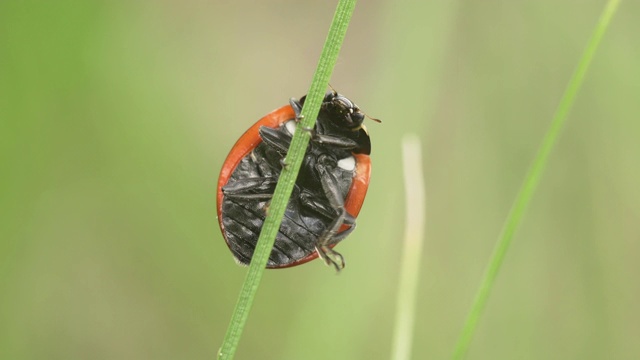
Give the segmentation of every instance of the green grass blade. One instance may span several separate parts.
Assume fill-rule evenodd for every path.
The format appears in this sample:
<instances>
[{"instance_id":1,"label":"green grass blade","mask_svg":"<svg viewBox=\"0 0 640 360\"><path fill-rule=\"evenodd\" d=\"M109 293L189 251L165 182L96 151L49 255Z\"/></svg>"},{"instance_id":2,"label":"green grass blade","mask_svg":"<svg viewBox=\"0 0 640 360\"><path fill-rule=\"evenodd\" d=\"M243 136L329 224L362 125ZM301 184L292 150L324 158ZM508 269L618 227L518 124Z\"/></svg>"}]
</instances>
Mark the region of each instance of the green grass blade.
<instances>
[{"instance_id":1,"label":"green grass blade","mask_svg":"<svg viewBox=\"0 0 640 360\"><path fill-rule=\"evenodd\" d=\"M404 136L402 144L403 166L403 175L406 200L405 235L397 298L395 324L391 360L411 360L411 354L415 316L416 296L424 236L426 194L422 166L422 156L420 139L414 134Z\"/></svg>"},{"instance_id":2,"label":"green grass blade","mask_svg":"<svg viewBox=\"0 0 640 360\"><path fill-rule=\"evenodd\" d=\"M594 32L563 95L557 110L530 169L518 194L507 218L501 234L483 278L455 348L453 358L462 359L467 351L490 292L515 232L534 193L540 178L547 164L549 156L555 144L578 92L583 82L586 73L601 40L609 24L619 5L619 0L609 0L597 24Z\"/></svg>"},{"instance_id":3,"label":"green grass blade","mask_svg":"<svg viewBox=\"0 0 640 360\"><path fill-rule=\"evenodd\" d=\"M261 279L279 228L309 141L309 133L304 131L296 131L292 140L286 160L288 165L281 174L277 185L254 253L228 328L217 358L227 360L233 358L239 342ZM355 6L356 0L340 0L337 7L315 74L302 111L303 119L300 126L307 127L313 127L329 81L345 36Z\"/></svg>"}]
</instances>

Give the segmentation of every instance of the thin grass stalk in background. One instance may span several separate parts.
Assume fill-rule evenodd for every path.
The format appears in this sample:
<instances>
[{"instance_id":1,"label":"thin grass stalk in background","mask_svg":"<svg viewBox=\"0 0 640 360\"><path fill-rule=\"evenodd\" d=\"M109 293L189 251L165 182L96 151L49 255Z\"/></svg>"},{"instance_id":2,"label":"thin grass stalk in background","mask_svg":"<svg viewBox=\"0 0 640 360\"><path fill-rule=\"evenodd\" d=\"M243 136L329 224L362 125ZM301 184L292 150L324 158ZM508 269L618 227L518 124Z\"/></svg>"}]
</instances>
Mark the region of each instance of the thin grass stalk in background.
<instances>
[{"instance_id":1,"label":"thin grass stalk in background","mask_svg":"<svg viewBox=\"0 0 640 360\"><path fill-rule=\"evenodd\" d=\"M294 135L286 159L288 166L283 169L279 179L246 276L227 331L218 355L218 359L228 360L233 358L245 325L256 293L270 254L298 173L310 138L309 132L303 131L297 131ZM337 7L321 56L302 110L303 119L299 125L303 127L313 127L319 111L323 98L340 50L357 0L340 0Z\"/></svg>"},{"instance_id":2,"label":"thin grass stalk in background","mask_svg":"<svg viewBox=\"0 0 640 360\"><path fill-rule=\"evenodd\" d=\"M515 232L532 197L541 176L547 164L549 156L556 142L561 129L566 121L569 112L574 102L576 95L582 84L586 73L601 40L619 4L620 0L610 0L603 11L592 36L564 93L557 110L530 169L517 196L503 227L502 231L491 258L454 351L453 359L461 359L465 356L490 292Z\"/></svg>"},{"instance_id":3,"label":"thin grass stalk in background","mask_svg":"<svg viewBox=\"0 0 640 360\"><path fill-rule=\"evenodd\" d=\"M402 143L403 171L406 203L405 226L405 235L396 307L396 315L391 360L409 360L411 356L418 282L424 235L425 208L426 200L424 180L422 167L421 144L418 136L412 134L404 136Z\"/></svg>"}]
</instances>

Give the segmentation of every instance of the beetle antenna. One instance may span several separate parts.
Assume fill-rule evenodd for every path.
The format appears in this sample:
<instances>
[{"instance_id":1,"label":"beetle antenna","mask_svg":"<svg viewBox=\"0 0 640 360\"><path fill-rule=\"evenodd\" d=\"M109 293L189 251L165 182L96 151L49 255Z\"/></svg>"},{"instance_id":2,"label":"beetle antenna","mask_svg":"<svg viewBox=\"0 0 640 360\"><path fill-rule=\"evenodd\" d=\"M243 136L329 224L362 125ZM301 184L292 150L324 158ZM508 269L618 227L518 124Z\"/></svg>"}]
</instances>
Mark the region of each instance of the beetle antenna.
<instances>
[{"instance_id":1,"label":"beetle antenna","mask_svg":"<svg viewBox=\"0 0 640 360\"><path fill-rule=\"evenodd\" d=\"M375 118L374 118L363 112L364 115L371 120L378 123L382 123L382 120Z\"/></svg>"},{"instance_id":2,"label":"beetle antenna","mask_svg":"<svg viewBox=\"0 0 640 360\"><path fill-rule=\"evenodd\" d=\"M382 123L382 121L380 119L374 118L363 112L362 112L366 117L373 121L378 123ZM338 94L338 92L332 87L330 83L327 83L328 87L336 94Z\"/></svg>"}]
</instances>

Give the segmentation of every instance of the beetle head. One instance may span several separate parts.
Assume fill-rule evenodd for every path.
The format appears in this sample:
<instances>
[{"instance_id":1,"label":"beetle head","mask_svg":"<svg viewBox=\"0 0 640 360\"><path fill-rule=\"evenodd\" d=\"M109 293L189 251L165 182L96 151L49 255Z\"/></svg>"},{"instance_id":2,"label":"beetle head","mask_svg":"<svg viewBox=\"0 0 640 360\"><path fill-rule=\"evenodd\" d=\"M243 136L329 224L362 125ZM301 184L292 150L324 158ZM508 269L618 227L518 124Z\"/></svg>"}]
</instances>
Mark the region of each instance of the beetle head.
<instances>
[{"instance_id":1,"label":"beetle head","mask_svg":"<svg viewBox=\"0 0 640 360\"><path fill-rule=\"evenodd\" d=\"M344 96L334 91L328 91L325 96L322 104L321 111L326 113L328 118L332 121L335 126L352 130L359 130L362 126L365 115L360 110L356 104Z\"/></svg>"}]
</instances>

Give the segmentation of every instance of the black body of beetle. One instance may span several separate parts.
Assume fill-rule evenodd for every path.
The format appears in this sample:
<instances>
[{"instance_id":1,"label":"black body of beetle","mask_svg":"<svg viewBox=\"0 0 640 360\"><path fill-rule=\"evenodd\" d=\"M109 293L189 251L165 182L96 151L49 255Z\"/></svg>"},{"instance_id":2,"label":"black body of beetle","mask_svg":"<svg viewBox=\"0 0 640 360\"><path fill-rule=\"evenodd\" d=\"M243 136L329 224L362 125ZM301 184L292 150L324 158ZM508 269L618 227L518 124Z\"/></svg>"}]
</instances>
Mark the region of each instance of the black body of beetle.
<instances>
[{"instance_id":1,"label":"black body of beetle","mask_svg":"<svg viewBox=\"0 0 640 360\"><path fill-rule=\"evenodd\" d=\"M267 264L269 268L289 267L303 263L319 256L328 264L332 264L339 270L345 266L341 255L331 249L355 228L355 217L345 209L345 200L352 186L356 170L354 154L369 154L371 148L370 139L363 125L364 115L350 100L335 92L328 92L325 96L315 126L311 131L311 138L304 160ZM291 119L275 128L264 126L259 127L260 143L240 161L222 188L221 225L226 240L235 258L242 264L249 264L265 218L267 209L283 166L285 156L297 124L297 119ZM293 99L289 102L298 118L305 98L299 102Z\"/></svg>"}]
</instances>

